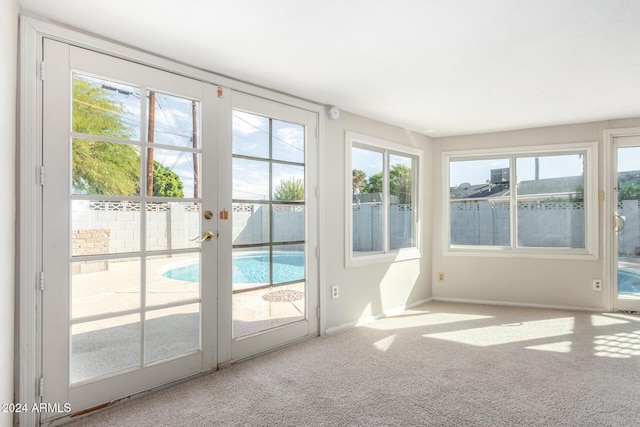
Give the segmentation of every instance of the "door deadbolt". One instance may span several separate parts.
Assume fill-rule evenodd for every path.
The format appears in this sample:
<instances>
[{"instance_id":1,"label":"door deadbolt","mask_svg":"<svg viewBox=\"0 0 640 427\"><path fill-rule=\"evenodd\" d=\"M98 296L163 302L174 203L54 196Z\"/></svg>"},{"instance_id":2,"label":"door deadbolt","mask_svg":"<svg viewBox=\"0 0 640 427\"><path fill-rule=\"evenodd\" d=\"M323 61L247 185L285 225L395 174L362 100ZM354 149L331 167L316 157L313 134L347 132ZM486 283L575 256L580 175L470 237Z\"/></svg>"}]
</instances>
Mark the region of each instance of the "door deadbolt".
<instances>
[{"instance_id":1,"label":"door deadbolt","mask_svg":"<svg viewBox=\"0 0 640 427\"><path fill-rule=\"evenodd\" d=\"M204 212L204 218L207 220L211 220L213 217L213 212L209 210L208 210Z\"/></svg>"}]
</instances>

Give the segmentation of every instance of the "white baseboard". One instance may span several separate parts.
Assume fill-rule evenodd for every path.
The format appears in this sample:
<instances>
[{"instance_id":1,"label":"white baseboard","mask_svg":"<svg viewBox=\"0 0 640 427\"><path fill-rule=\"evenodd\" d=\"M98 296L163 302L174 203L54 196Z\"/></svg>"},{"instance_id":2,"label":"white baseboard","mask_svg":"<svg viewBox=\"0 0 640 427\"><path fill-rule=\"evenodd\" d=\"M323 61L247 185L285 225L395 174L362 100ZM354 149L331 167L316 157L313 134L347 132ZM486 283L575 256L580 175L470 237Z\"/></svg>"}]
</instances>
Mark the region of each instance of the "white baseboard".
<instances>
[{"instance_id":1,"label":"white baseboard","mask_svg":"<svg viewBox=\"0 0 640 427\"><path fill-rule=\"evenodd\" d=\"M461 303L485 305L493 305L513 307L535 308L559 310L581 311L594 312L602 312L606 310L599 308L578 307L537 304L501 301L466 299L438 297L434 297L430 300L435 301Z\"/></svg>"},{"instance_id":2,"label":"white baseboard","mask_svg":"<svg viewBox=\"0 0 640 427\"><path fill-rule=\"evenodd\" d=\"M326 333L327 335L341 332L362 325L371 323L377 320L399 314L406 310L432 301L432 298L426 298L407 305L394 308L385 311L377 315L362 317L355 321L346 323L336 326L327 328Z\"/></svg>"}]
</instances>

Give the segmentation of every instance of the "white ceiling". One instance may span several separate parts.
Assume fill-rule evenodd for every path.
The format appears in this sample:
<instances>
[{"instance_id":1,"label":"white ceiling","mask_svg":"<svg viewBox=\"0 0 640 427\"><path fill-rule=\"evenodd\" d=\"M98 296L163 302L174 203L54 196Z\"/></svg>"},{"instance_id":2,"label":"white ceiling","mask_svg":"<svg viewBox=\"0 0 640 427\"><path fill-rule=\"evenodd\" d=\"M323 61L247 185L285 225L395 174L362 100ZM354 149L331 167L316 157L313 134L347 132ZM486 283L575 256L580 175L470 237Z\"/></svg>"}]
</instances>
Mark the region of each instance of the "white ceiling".
<instances>
[{"instance_id":1,"label":"white ceiling","mask_svg":"<svg viewBox=\"0 0 640 427\"><path fill-rule=\"evenodd\" d=\"M388 123L435 136L463 134L640 116L640 0L226 0L17 0L24 11L210 71L328 105Z\"/></svg>"}]
</instances>

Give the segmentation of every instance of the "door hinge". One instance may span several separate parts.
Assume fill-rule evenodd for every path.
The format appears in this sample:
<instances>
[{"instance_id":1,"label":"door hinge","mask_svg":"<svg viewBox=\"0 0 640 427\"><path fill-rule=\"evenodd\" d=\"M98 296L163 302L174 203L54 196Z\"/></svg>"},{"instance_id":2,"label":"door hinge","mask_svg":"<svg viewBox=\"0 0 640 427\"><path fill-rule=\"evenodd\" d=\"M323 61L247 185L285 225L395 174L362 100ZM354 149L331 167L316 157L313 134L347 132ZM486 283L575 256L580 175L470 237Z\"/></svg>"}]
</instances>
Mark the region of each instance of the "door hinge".
<instances>
[{"instance_id":1,"label":"door hinge","mask_svg":"<svg viewBox=\"0 0 640 427\"><path fill-rule=\"evenodd\" d=\"M40 62L39 70L40 76L40 80L43 81L45 80L45 62L43 61Z\"/></svg>"},{"instance_id":2,"label":"door hinge","mask_svg":"<svg viewBox=\"0 0 640 427\"><path fill-rule=\"evenodd\" d=\"M40 168L40 185L43 186L45 182L45 168L46 167L42 166Z\"/></svg>"},{"instance_id":3,"label":"door hinge","mask_svg":"<svg viewBox=\"0 0 640 427\"><path fill-rule=\"evenodd\" d=\"M41 271L39 275L39 285L40 291L44 291L45 275L44 271Z\"/></svg>"},{"instance_id":4,"label":"door hinge","mask_svg":"<svg viewBox=\"0 0 640 427\"><path fill-rule=\"evenodd\" d=\"M317 310L317 318L320 319L320 308L318 305L316 312Z\"/></svg>"},{"instance_id":5,"label":"door hinge","mask_svg":"<svg viewBox=\"0 0 640 427\"><path fill-rule=\"evenodd\" d=\"M40 377L39 382L39 396L42 397L44 396L44 378L42 377Z\"/></svg>"}]
</instances>

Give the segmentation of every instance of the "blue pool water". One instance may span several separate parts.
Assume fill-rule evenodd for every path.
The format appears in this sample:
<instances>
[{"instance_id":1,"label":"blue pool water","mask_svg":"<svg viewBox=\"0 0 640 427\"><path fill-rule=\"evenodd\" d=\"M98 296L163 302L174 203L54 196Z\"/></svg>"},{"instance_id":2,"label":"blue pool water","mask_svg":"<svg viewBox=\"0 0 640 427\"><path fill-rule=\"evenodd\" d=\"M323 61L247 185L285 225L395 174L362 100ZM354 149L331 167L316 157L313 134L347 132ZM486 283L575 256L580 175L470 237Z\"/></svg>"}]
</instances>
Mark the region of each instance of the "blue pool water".
<instances>
[{"instance_id":1,"label":"blue pool water","mask_svg":"<svg viewBox=\"0 0 640 427\"><path fill-rule=\"evenodd\" d=\"M234 284L257 283L269 283L269 254L264 252L234 255L232 263L232 276ZM280 283L300 280L304 279L304 252L279 252L273 251L273 283ZM194 282L198 282L200 275L198 262L171 268L161 273L165 277L173 279Z\"/></svg>"},{"instance_id":2,"label":"blue pool water","mask_svg":"<svg viewBox=\"0 0 640 427\"><path fill-rule=\"evenodd\" d=\"M618 270L618 293L623 294L640 293L640 274L633 272L625 270Z\"/></svg>"}]
</instances>

